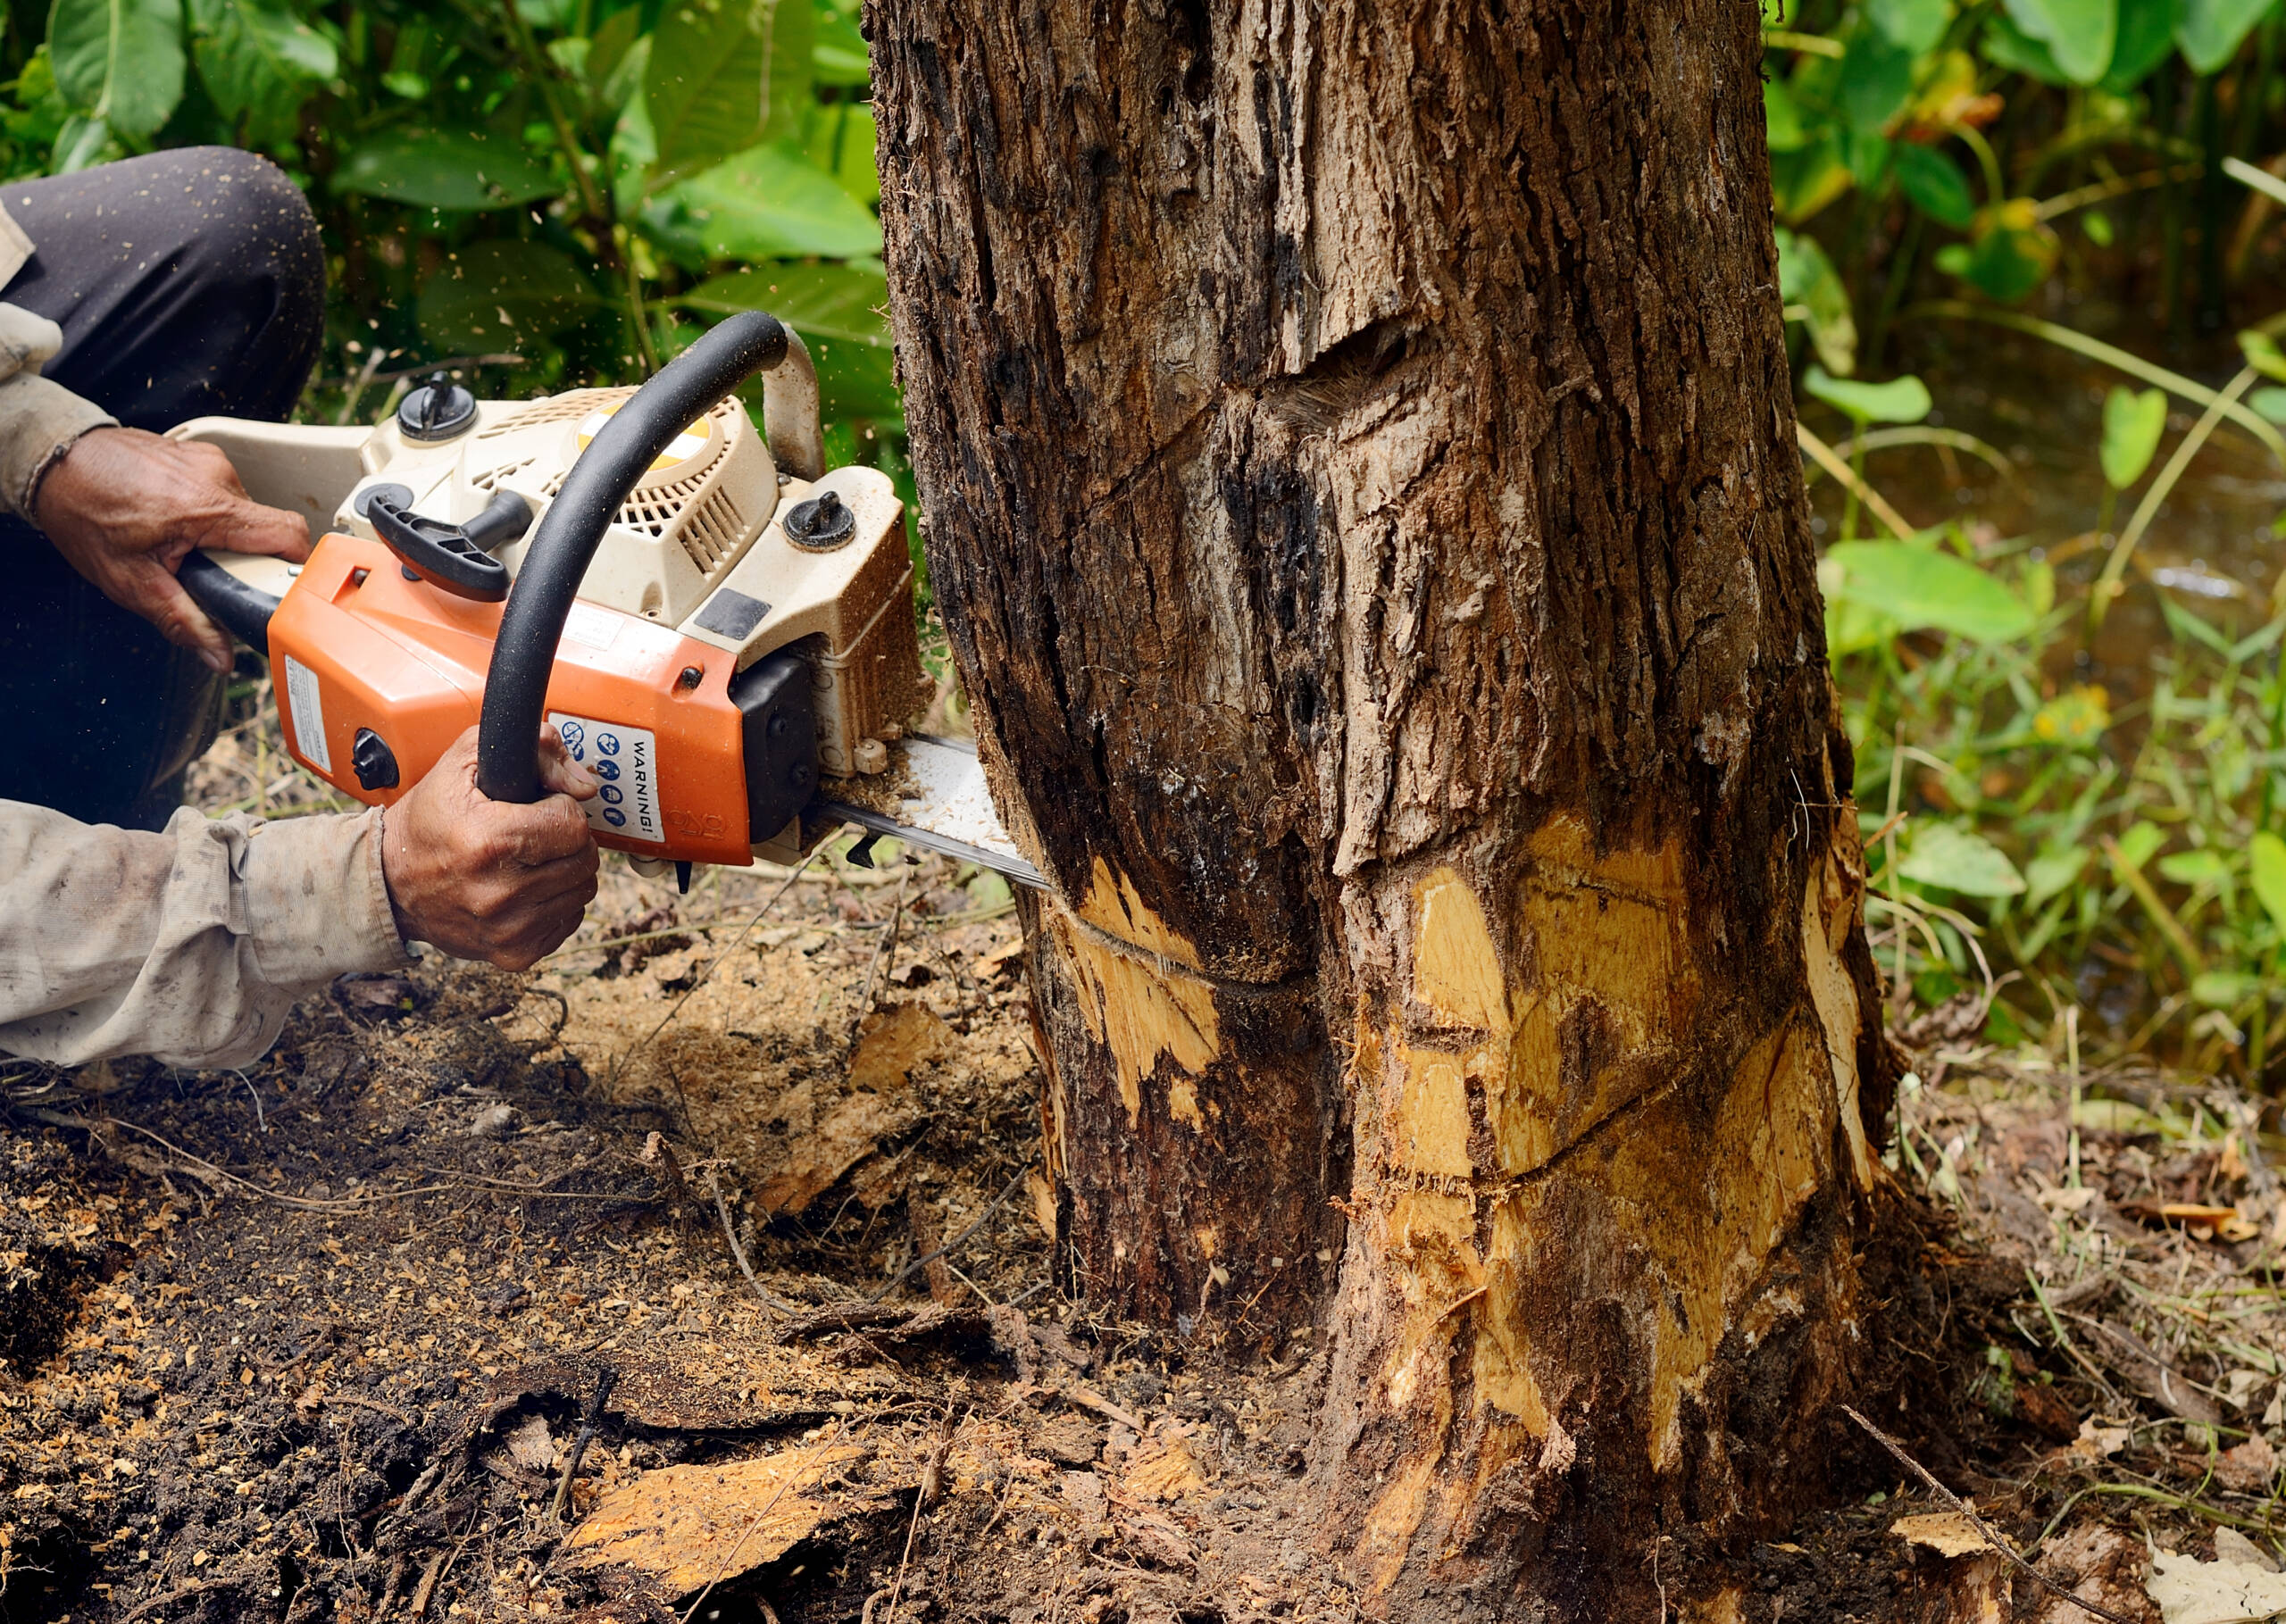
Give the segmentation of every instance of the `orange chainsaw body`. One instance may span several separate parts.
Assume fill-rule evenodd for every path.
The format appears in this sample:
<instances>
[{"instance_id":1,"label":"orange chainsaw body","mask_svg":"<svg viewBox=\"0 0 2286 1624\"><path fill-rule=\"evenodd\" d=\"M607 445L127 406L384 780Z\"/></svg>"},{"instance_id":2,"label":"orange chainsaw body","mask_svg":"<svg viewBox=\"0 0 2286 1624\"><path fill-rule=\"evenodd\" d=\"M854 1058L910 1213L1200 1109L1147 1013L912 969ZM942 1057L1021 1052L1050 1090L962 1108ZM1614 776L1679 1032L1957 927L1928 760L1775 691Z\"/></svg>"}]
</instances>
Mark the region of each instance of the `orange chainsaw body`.
<instances>
[{"instance_id":1,"label":"orange chainsaw body","mask_svg":"<svg viewBox=\"0 0 2286 1624\"><path fill-rule=\"evenodd\" d=\"M478 720L504 605L464 599L407 575L383 543L334 532L322 537L270 621L270 651L286 740L296 761L346 795L367 804L389 804L426 775L448 747ZM752 861L751 843L776 831L749 831L739 710L729 695L738 656L635 616L583 601L575 606L557 653L547 690L547 715L572 753L603 780L602 793L585 807L599 844L641 857L745 866ZM395 769L369 788L357 770L362 734L377 735Z\"/></svg>"}]
</instances>

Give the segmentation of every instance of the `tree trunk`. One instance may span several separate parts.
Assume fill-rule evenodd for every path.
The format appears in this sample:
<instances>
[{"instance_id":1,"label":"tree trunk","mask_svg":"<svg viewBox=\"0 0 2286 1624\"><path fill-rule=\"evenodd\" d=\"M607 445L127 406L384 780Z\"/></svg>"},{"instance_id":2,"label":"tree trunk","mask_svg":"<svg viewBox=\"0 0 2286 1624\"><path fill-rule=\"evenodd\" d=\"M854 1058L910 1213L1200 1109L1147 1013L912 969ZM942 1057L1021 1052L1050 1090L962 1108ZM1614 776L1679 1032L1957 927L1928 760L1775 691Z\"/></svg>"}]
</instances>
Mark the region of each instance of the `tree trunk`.
<instances>
[{"instance_id":1,"label":"tree trunk","mask_svg":"<svg viewBox=\"0 0 2286 1624\"><path fill-rule=\"evenodd\" d=\"M1414 1620L1543 1603L1551 1618L1619 1618L1649 1599L1664 1535L1756 1527L1804 1493L1854 1334L1856 1266L1890 1079L1861 918L1860 839L1823 650L1776 284L1756 7L1743 0L1292 4L1287 0L870 0L894 323L934 581L1004 813L1059 891L1029 921L1049 1082L1049 1148L1080 1282L1107 1311L1256 1345L1314 1328L1334 1345L1314 1461L1331 1548L1389 1616Z\"/></svg>"}]
</instances>

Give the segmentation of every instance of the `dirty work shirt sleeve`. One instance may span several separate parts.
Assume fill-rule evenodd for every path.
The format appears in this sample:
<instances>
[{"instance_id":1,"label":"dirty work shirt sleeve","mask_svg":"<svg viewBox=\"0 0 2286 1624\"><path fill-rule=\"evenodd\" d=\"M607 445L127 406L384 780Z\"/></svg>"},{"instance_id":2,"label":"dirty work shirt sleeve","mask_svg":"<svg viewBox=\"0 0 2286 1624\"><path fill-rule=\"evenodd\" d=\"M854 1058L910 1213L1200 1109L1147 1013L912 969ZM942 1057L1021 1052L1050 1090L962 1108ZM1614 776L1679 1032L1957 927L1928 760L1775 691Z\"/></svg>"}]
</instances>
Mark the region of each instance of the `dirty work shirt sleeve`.
<instances>
[{"instance_id":1,"label":"dirty work shirt sleeve","mask_svg":"<svg viewBox=\"0 0 2286 1624\"><path fill-rule=\"evenodd\" d=\"M13 304L0 301L0 510L31 520L38 485L48 470L85 434L94 429L116 425L118 419L39 373L63 347L62 329L55 322Z\"/></svg>"},{"instance_id":2,"label":"dirty work shirt sleeve","mask_svg":"<svg viewBox=\"0 0 2286 1624\"><path fill-rule=\"evenodd\" d=\"M50 809L0 800L0 1052L71 1065L123 1054L149 1054L167 1063L209 1066L247 1064L271 1047L296 999L344 973L399 967L412 961L398 935L381 873L380 812L260 822L241 815L213 820L193 809L179 810L161 833L80 823Z\"/></svg>"}]
</instances>

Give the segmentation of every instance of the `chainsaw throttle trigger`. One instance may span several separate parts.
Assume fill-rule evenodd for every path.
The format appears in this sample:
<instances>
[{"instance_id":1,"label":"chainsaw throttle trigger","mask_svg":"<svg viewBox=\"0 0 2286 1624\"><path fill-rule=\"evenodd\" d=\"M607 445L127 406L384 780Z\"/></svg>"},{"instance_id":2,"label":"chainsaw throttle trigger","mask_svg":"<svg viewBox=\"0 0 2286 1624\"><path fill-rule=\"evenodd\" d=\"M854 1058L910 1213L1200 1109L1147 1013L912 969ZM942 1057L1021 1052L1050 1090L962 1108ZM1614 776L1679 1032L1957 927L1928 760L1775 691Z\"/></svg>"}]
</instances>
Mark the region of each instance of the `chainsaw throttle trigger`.
<instances>
[{"instance_id":1,"label":"chainsaw throttle trigger","mask_svg":"<svg viewBox=\"0 0 2286 1624\"><path fill-rule=\"evenodd\" d=\"M510 578L506 568L485 551L521 536L532 521L529 504L513 491L499 491L487 509L463 526L422 516L404 506L392 489L369 491L360 506L377 534L412 572L442 590L479 602L500 602L507 596Z\"/></svg>"}]
</instances>

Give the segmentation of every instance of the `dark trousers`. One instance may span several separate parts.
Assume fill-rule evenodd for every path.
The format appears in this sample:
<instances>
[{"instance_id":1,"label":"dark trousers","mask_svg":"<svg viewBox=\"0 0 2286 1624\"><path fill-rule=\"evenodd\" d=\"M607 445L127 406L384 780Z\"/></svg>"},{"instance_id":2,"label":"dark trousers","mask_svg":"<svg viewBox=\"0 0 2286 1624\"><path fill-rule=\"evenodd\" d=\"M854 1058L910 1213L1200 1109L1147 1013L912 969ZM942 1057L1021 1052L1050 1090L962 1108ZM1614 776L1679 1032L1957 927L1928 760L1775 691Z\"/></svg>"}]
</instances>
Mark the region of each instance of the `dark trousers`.
<instances>
[{"instance_id":1,"label":"dark trousers","mask_svg":"<svg viewBox=\"0 0 2286 1624\"><path fill-rule=\"evenodd\" d=\"M299 190L269 161L230 148L200 147L163 152L65 176L0 186L0 200L37 248L0 298L59 322L64 346L43 373L133 427L158 432L205 413L282 421L298 397L319 351L323 322L324 265L313 217ZM0 756L0 797L51 805L83 820L157 829L180 801L186 768L213 739L224 681L86 582L30 523L0 517L0 708L14 745Z\"/></svg>"}]
</instances>

